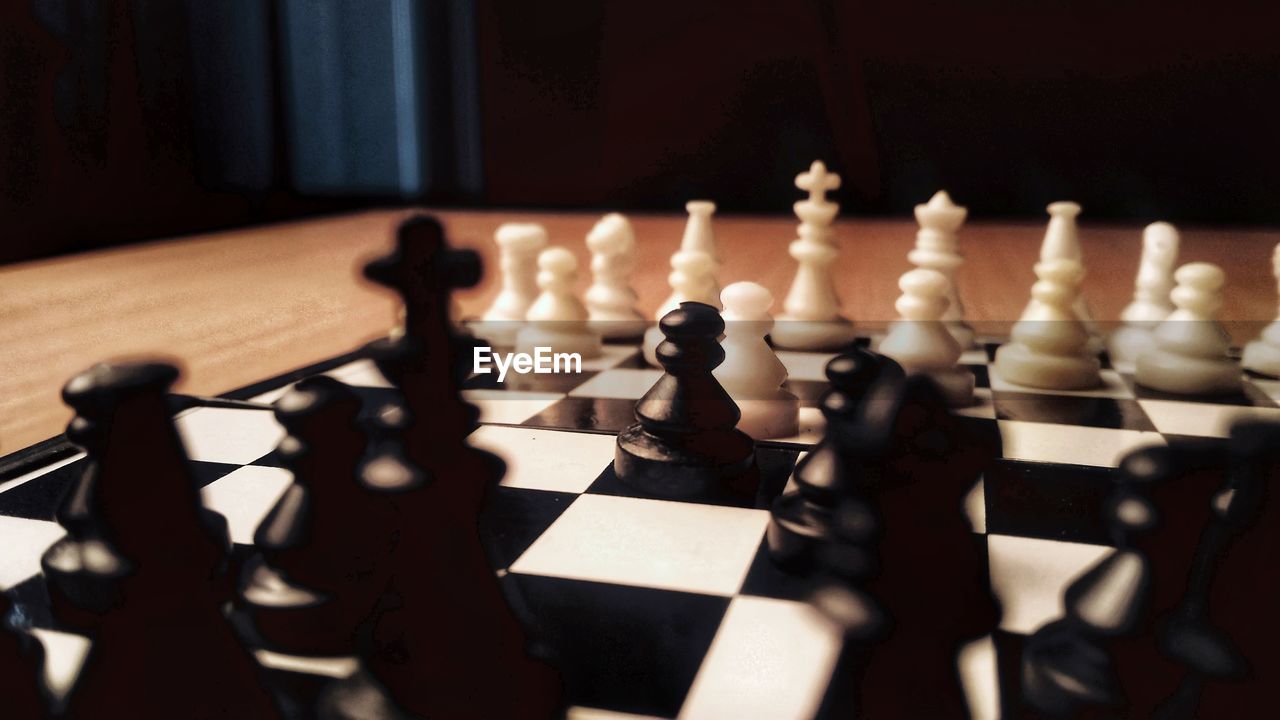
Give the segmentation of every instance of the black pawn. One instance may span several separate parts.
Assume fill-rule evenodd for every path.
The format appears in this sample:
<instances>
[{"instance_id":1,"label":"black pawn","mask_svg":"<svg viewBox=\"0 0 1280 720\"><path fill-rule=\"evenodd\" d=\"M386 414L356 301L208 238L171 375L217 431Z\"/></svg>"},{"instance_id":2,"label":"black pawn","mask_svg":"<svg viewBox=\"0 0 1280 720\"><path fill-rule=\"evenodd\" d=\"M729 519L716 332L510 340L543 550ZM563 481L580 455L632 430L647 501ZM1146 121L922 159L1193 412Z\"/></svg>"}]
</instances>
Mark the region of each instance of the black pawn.
<instances>
[{"instance_id":1,"label":"black pawn","mask_svg":"<svg viewBox=\"0 0 1280 720\"><path fill-rule=\"evenodd\" d=\"M272 717L276 710L259 683L257 668L220 612L219 603L228 598L229 585L220 575L229 548L224 517L202 508L182 445L172 422L166 393L178 374L173 366L158 363L99 365L69 381L62 395L77 412L72 428L92 427L97 441L88 447L91 471L77 489L99 538L82 546L71 561L62 555L47 555L44 564L55 588L68 579L89 580L111 590L94 596L112 598L109 608L78 608L95 615L90 633L93 643L68 701L57 711L71 717L95 717L105 707L130 707L138 717Z\"/></svg>"},{"instance_id":2,"label":"black pawn","mask_svg":"<svg viewBox=\"0 0 1280 720\"><path fill-rule=\"evenodd\" d=\"M831 386L821 398L821 410L826 421L826 429L821 440L796 467L793 474L796 489L778 497L773 503L771 520L766 535L771 558L785 570L802 574L813 570L819 550L833 540L834 511L850 492L852 470L846 462L850 449L850 442L856 431L854 424L858 405L870 384L885 365L882 357L861 348L832 359L825 368Z\"/></svg>"},{"instance_id":3,"label":"black pawn","mask_svg":"<svg viewBox=\"0 0 1280 720\"><path fill-rule=\"evenodd\" d=\"M714 497L726 494L754 494L756 471L752 439L735 428L741 412L711 372L725 359L718 338L725 326L716 308L697 302L685 302L660 320L660 327L666 339L657 347L657 355L666 373L636 404L635 414L637 421L618 436L614 467L620 481L647 494L663 497Z\"/></svg>"}]
</instances>

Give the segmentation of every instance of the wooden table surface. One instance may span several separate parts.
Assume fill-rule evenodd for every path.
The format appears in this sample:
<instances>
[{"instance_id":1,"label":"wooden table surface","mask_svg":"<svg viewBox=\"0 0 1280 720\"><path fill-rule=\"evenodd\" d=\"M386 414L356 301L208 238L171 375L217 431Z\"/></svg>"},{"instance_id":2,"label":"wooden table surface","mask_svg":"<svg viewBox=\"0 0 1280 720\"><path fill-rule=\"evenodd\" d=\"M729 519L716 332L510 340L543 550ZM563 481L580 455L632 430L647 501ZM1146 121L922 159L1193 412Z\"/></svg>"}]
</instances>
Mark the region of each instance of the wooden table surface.
<instances>
[{"instance_id":1,"label":"wooden table surface","mask_svg":"<svg viewBox=\"0 0 1280 720\"><path fill-rule=\"evenodd\" d=\"M395 316L392 295L358 277L361 263L389 248L394 226L407 212L389 210L169 240L0 268L0 327L5 344L0 365L0 455L61 433L71 414L59 399L59 389L70 376L99 360L157 355L178 361L185 371L177 389L198 395L219 393L345 352L389 331ZM957 280L969 317L981 332L1004 333L1026 303L1045 223L974 223L962 229L961 246L968 259ZM839 221L836 234L843 250L834 271L847 315L871 328L893 319L898 276L910 267L906 259L917 229L912 219L874 220L852 218ZM1222 316L1238 344L1277 314L1270 255L1280 231L1182 228L1181 262L1204 260L1221 265L1229 276ZM720 283L751 279L768 287L782 300L796 268L786 249L795 232L795 217L716 216L715 229L723 262ZM480 314L498 289L492 233L503 221L543 222L555 243L571 248L581 259L580 288L590 283L584 237L599 214L567 213L441 211L453 244L480 249L490 270L481 285L459 297L465 315ZM1081 231L1087 270L1085 292L1097 319L1113 319L1130 299L1140 251L1140 225L1098 227L1085 223ZM667 294L668 258L680 243L685 217L632 215L639 242L638 270L633 280L643 312L650 315Z\"/></svg>"}]
</instances>

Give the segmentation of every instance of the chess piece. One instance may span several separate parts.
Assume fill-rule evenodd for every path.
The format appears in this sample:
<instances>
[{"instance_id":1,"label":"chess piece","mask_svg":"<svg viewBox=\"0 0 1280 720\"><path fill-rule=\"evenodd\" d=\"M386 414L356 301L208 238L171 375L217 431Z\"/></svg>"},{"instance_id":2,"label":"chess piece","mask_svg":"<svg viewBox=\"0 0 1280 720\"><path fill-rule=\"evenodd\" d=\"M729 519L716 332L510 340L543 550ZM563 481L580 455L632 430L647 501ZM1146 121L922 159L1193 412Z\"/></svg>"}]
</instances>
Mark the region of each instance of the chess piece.
<instances>
[{"instance_id":1,"label":"chess piece","mask_svg":"<svg viewBox=\"0 0 1280 720\"><path fill-rule=\"evenodd\" d=\"M34 638L10 624L10 599L0 592L0 694L8 717L19 718L36 718L44 716L45 707L41 674L44 667L44 655L42 645Z\"/></svg>"},{"instance_id":2,"label":"chess piece","mask_svg":"<svg viewBox=\"0 0 1280 720\"><path fill-rule=\"evenodd\" d=\"M588 325L588 312L572 291L576 280L577 260L566 248L554 247L543 251L538 258L538 286L543 290L527 314L528 325L517 334L516 352L532 355L537 347L546 347L555 353L576 353L585 359L599 356L602 352L600 335Z\"/></svg>"},{"instance_id":3,"label":"chess piece","mask_svg":"<svg viewBox=\"0 0 1280 720\"><path fill-rule=\"evenodd\" d=\"M928 203L915 205L914 213L920 228L917 233L915 247L908 255L908 260L918 267L933 270L943 274L947 281L946 297L948 302L942 318L948 330L963 350L974 346L975 333L972 327L965 321L963 305L960 299L955 276L956 271L963 262L963 257L958 251L957 232L966 219L967 211L965 207L955 205L945 190L940 190L932 196Z\"/></svg>"},{"instance_id":4,"label":"chess piece","mask_svg":"<svg viewBox=\"0 0 1280 720\"><path fill-rule=\"evenodd\" d=\"M1147 226L1143 233L1143 250L1137 275L1133 300L1121 313L1122 324L1109 338L1108 349L1112 366L1124 372L1131 372L1139 356L1153 345L1152 332L1157 324L1166 318L1174 309L1169 297L1174 285L1173 274L1179 247L1179 236L1175 227L1166 222L1156 222Z\"/></svg>"},{"instance_id":5,"label":"chess piece","mask_svg":"<svg viewBox=\"0 0 1280 720\"><path fill-rule=\"evenodd\" d=\"M840 314L840 303L834 287L831 266L838 254L831 225L840 207L826 198L826 192L840 188L840 175L828 172L822 161L814 161L809 170L796 178L796 187L809 192L809 197L794 204L794 210L800 221L797 239L790 244L789 251L798 264L797 272L784 304L784 313L778 319L770 338L777 347L802 350L832 350L841 348L853 342L855 333L852 323Z\"/></svg>"},{"instance_id":6,"label":"chess piece","mask_svg":"<svg viewBox=\"0 0 1280 720\"><path fill-rule=\"evenodd\" d=\"M1239 367L1228 356L1229 343L1225 332L1215 319L1222 302L1221 293L1225 280L1224 272L1215 265L1198 262L1184 265L1175 272L1176 287L1170 295L1176 310L1157 326L1153 333L1154 346L1139 356L1134 379L1142 386L1169 393L1188 395L1224 395L1240 392L1241 382Z\"/></svg>"},{"instance_id":7,"label":"chess piece","mask_svg":"<svg viewBox=\"0 0 1280 720\"><path fill-rule=\"evenodd\" d=\"M660 321L666 314L678 308L682 302L698 302L719 308L718 283L714 276L716 264L711 256L700 250L679 250L671 258L672 272L667 276L672 292L656 313L656 319ZM657 346L663 341L663 334L656 325L646 331L642 350L644 358L651 366L660 366L656 353Z\"/></svg>"},{"instance_id":8,"label":"chess piece","mask_svg":"<svg viewBox=\"0 0 1280 720\"><path fill-rule=\"evenodd\" d=\"M596 223L586 237L586 243L593 256L591 266L593 281L585 296L585 304L589 311L590 325L606 339L614 340L640 338L643 334L647 323L635 307L638 296L628 281L635 264L635 236L630 223L622 214L610 213Z\"/></svg>"},{"instance_id":9,"label":"chess piece","mask_svg":"<svg viewBox=\"0 0 1280 720\"><path fill-rule=\"evenodd\" d=\"M1047 208L1050 218L1041 247L1040 261L1063 259L1072 260L1084 266L1078 226L1076 218L1082 210L1079 204L1067 201L1058 201L1050 204ZM1089 310L1083 292L1079 292L1072 303L1072 308L1076 316L1084 326L1089 336L1089 352L1095 355L1101 352L1104 344L1097 326Z\"/></svg>"},{"instance_id":10,"label":"chess piece","mask_svg":"<svg viewBox=\"0 0 1280 720\"><path fill-rule=\"evenodd\" d=\"M948 404L955 407L973 404L975 377L971 370L957 364L962 352L961 347L942 320L945 314L949 284L946 276L935 270L919 268L907 272L900 279L899 286L903 293L894 304L901 318L894 323L878 348L879 352L898 361L907 372L926 374L937 384Z\"/></svg>"},{"instance_id":11,"label":"chess piece","mask_svg":"<svg viewBox=\"0 0 1280 720\"><path fill-rule=\"evenodd\" d=\"M756 439L795 437L799 431L799 399L782 387L788 372L765 339L772 325L768 311L774 299L767 289L755 283L739 282L727 286L721 294L724 309L725 334L722 344L726 360L712 373L738 406L742 416L736 427Z\"/></svg>"},{"instance_id":12,"label":"chess piece","mask_svg":"<svg viewBox=\"0 0 1280 720\"><path fill-rule=\"evenodd\" d=\"M1280 314L1276 319L1263 330L1259 337L1246 345L1243 353L1242 364L1245 369L1268 376L1280 376ZM1272 267L1279 287L1280 285L1280 243L1273 252Z\"/></svg>"},{"instance_id":13,"label":"chess piece","mask_svg":"<svg viewBox=\"0 0 1280 720\"><path fill-rule=\"evenodd\" d=\"M822 397L820 407L826 421L826 428L820 442L797 464L793 474L795 489L779 496L773 503L766 536L771 559L789 573L806 574L815 570L824 547L833 540L837 509L850 493L853 480L848 462L850 440L856 433L857 410L872 382L883 372L900 375L904 371L892 361L863 349L854 349L829 361L825 369L831 386Z\"/></svg>"},{"instance_id":14,"label":"chess piece","mask_svg":"<svg viewBox=\"0 0 1280 720\"><path fill-rule=\"evenodd\" d=\"M183 447L171 420L166 393L178 374L173 366L157 363L98 365L68 381L62 396L77 412L71 426L102 439L89 447L94 476L83 486L92 512L97 515L103 543L112 549L114 564L105 569L85 563L70 569L63 565L68 559L52 549L44 561L54 583L89 581L112 587L109 607L81 609L101 614L91 628L92 646L65 706L57 711L71 717L94 717L105 707L130 707L136 715L150 717L274 717L275 708L260 684L257 669L219 609L231 589L219 574L230 548L224 517L201 506Z\"/></svg>"},{"instance_id":15,"label":"chess piece","mask_svg":"<svg viewBox=\"0 0 1280 720\"><path fill-rule=\"evenodd\" d=\"M1100 361L1088 348L1089 336L1084 324L1073 310L1083 270L1077 261L1063 258L1038 262L1035 267L1038 280L1032 287L1032 300L1012 330L1012 341L997 350L993 366L994 371L1005 381L1030 387L1068 390L1089 388L1100 384Z\"/></svg>"},{"instance_id":16,"label":"chess piece","mask_svg":"<svg viewBox=\"0 0 1280 720\"><path fill-rule=\"evenodd\" d=\"M660 328L666 339L657 347L657 356L666 372L635 406L636 422L618 436L613 469L623 483L648 494L663 497L716 497L729 493L746 494L755 492L756 471L752 438L735 428L740 416L737 406L712 373L724 359L724 351L717 340L725 325L714 307L700 303L685 302L662 318Z\"/></svg>"},{"instance_id":17,"label":"chess piece","mask_svg":"<svg viewBox=\"0 0 1280 720\"><path fill-rule=\"evenodd\" d=\"M479 333L493 346L508 347L515 343L515 337L526 318L527 312L538 296L536 260L539 254L548 244L548 233L542 225L530 223L503 223L495 233L495 242L499 247L502 284L500 292L482 316L482 322L476 325Z\"/></svg>"},{"instance_id":18,"label":"chess piece","mask_svg":"<svg viewBox=\"0 0 1280 720\"><path fill-rule=\"evenodd\" d=\"M716 209L716 205L710 200L692 200L686 203L685 207L689 217L683 235L680 249L686 251L696 251L706 253L714 262L719 263L720 259L717 249L711 219ZM715 289L714 295L719 295L719 288Z\"/></svg>"}]
</instances>

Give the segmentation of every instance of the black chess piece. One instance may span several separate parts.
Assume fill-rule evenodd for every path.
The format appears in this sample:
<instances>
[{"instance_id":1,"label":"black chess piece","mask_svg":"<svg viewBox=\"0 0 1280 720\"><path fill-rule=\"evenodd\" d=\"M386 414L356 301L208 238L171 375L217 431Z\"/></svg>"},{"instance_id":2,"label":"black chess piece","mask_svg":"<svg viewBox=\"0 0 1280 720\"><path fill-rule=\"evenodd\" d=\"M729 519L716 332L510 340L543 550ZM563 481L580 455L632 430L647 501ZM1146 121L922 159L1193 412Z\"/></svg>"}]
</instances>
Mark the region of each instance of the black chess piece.
<instances>
[{"instance_id":1,"label":"black chess piece","mask_svg":"<svg viewBox=\"0 0 1280 720\"><path fill-rule=\"evenodd\" d=\"M40 679L43 668L43 653L41 645L36 639L18 631L9 624L11 602L7 596L0 594L0 703L5 707L6 717L21 718L37 718L43 716L45 707L43 685Z\"/></svg>"},{"instance_id":2,"label":"black chess piece","mask_svg":"<svg viewBox=\"0 0 1280 720\"><path fill-rule=\"evenodd\" d=\"M479 258L472 252L447 248L440 223L422 215L402 224L392 254L367 266L366 275L400 293L406 306L405 332L399 337L373 343L370 348L381 371L404 394L404 417L390 428L390 436L361 467L362 483L387 495L397 513L389 532L396 538L387 590L378 607L373 635L374 649L365 666L407 712L426 717L471 718L546 718L560 710L560 680L547 665L530 657L526 637L507 604L478 536L477 523L485 495L505 474L505 465L497 456L470 446L465 438L476 426L479 412L459 395L474 340L454 330L448 312L452 289L473 286L479 277ZM494 692L495 678L501 678L502 692Z\"/></svg>"},{"instance_id":3,"label":"black chess piece","mask_svg":"<svg viewBox=\"0 0 1280 720\"><path fill-rule=\"evenodd\" d=\"M1274 571L1274 557L1280 542L1280 423L1247 420L1232 427L1229 440L1229 480L1223 493L1214 500L1215 520L1206 532L1188 586L1188 593L1164 631L1165 650L1191 668L1184 683L1180 706L1172 702L1162 708L1168 717L1255 717L1271 713L1275 689L1280 682L1280 580Z\"/></svg>"},{"instance_id":4,"label":"black chess piece","mask_svg":"<svg viewBox=\"0 0 1280 720\"><path fill-rule=\"evenodd\" d=\"M773 503L771 520L766 534L770 557L786 571L802 574L812 571L820 549L832 540L834 510L848 496L853 479L845 461L849 453L849 442L856 432L854 425L859 402L874 379L892 361L864 349L858 349L832 359L825 368L831 386L821 398L820 407L826 421L826 429L821 440L797 465L793 473L796 489L780 496Z\"/></svg>"},{"instance_id":5,"label":"black chess piece","mask_svg":"<svg viewBox=\"0 0 1280 720\"><path fill-rule=\"evenodd\" d=\"M685 302L660 320L660 327L666 339L657 347L657 356L666 373L635 405L636 422L618 436L614 467L617 477L624 483L647 494L663 497L713 497L728 493L755 494L756 472L753 444L749 436L736 429L740 409L711 373L725 358L718 339L725 325L714 307L697 302Z\"/></svg>"},{"instance_id":6,"label":"black chess piece","mask_svg":"<svg viewBox=\"0 0 1280 720\"><path fill-rule=\"evenodd\" d=\"M53 586L67 588L80 581L105 589L91 593L95 600L110 598L108 607L77 608L96 617L88 624L93 643L69 698L56 711L68 717L94 717L110 707L125 707L142 717L273 717L276 710L259 682L257 668L220 612L219 603L229 598L229 585L220 575L229 547L225 519L201 506L180 439L171 420L166 392L178 375L175 367L158 363L98 365L70 380L62 396L77 411L72 433L90 432L96 440L87 446L91 469L74 492L99 536L75 550L72 563L55 548L44 562ZM80 597L75 591L64 594L70 604Z\"/></svg>"},{"instance_id":7,"label":"black chess piece","mask_svg":"<svg viewBox=\"0 0 1280 720\"><path fill-rule=\"evenodd\" d=\"M368 439L358 420L362 401L348 386L328 376L312 376L299 382L275 403L275 416L287 432L276 451L294 475L294 481L260 524L254 540L261 553L261 561L246 565L241 597L267 647L280 652L337 656L357 653L357 631L369 618L390 576L390 557L394 542L389 530L395 523L395 511L386 496L361 484L359 470Z\"/></svg>"},{"instance_id":8,"label":"black chess piece","mask_svg":"<svg viewBox=\"0 0 1280 720\"><path fill-rule=\"evenodd\" d=\"M983 537L975 534L964 512L964 501L982 472L999 453L988 436L977 433L950 413L937 387L927 377L906 375L897 364L885 365L860 400L845 462L851 477L851 493L865 503L880 521L874 568L860 588L881 605L888 620L884 637L870 646L859 677L859 712L866 717L965 717L969 709L956 662L963 647L997 628L1001 612L989 585Z\"/></svg>"}]
</instances>

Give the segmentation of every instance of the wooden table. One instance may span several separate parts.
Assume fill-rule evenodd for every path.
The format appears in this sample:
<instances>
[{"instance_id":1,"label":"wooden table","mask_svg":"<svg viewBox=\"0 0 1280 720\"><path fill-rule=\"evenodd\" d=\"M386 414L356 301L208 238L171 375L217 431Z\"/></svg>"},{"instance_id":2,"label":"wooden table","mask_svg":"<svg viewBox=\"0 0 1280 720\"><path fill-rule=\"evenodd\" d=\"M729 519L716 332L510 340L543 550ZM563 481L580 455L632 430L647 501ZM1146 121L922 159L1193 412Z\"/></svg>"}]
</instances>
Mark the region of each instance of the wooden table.
<instances>
[{"instance_id":1,"label":"wooden table","mask_svg":"<svg viewBox=\"0 0 1280 720\"><path fill-rule=\"evenodd\" d=\"M68 377L98 360L157 355L177 360L185 370L178 389L196 394L215 394L345 352L388 331L395 317L392 296L358 277L362 262L388 249L394 228L406 211L389 210L140 244L118 249L0 268L0 327L5 344L0 365L0 453L11 452L61 432L70 414L57 395ZM968 260L958 277L970 320L983 332L1004 333L1026 304L1044 223L969 223L960 238ZM905 255L914 242L915 222L906 218L889 220L845 219L836 228L843 251L835 270L846 313L870 328L893 319L898 276L909 267ZM1239 344L1277 314L1270 255L1280 231L1183 228L1181 261L1204 260L1222 265L1229 278L1222 316ZM785 250L797 226L793 217L717 216L715 224L722 261L721 284L747 279L764 284L782 299L796 268ZM1085 289L1096 318L1115 318L1130 298L1140 250L1140 227L1098 227L1085 224L1081 230L1087 269ZM496 266L491 234L501 223L515 220L543 222L555 243L570 247L582 261L580 287L588 285L588 258L583 239L599 214L565 213L441 211L454 244L480 249L491 271ZM667 295L668 258L681 241L684 216L632 216L639 243L639 266L634 281L644 313L651 314ZM465 315L480 314L497 290L497 273L490 272L479 287L459 298Z\"/></svg>"}]
</instances>

